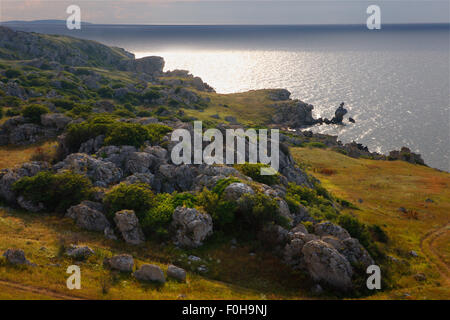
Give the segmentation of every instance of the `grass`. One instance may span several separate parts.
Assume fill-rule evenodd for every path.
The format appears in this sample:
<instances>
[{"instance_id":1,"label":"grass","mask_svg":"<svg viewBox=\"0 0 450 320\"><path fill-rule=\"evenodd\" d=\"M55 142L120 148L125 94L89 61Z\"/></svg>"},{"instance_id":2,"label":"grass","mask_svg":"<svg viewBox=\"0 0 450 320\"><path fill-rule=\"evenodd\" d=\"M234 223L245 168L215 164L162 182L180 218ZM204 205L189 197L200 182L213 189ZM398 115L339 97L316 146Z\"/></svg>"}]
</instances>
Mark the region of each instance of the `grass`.
<instances>
[{"instance_id":1,"label":"grass","mask_svg":"<svg viewBox=\"0 0 450 320\"><path fill-rule=\"evenodd\" d=\"M32 157L39 149L43 152L51 154L55 152L57 144L55 141L49 141L29 146L4 146L0 147L0 169L9 168L13 167L20 164L30 161Z\"/></svg>"},{"instance_id":2,"label":"grass","mask_svg":"<svg viewBox=\"0 0 450 320\"><path fill-rule=\"evenodd\" d=\"M450 221L450 174L427 167L399 161L380 161L364 159L355 159L327 149L307 148L292 148L292 154L296 161L306 168L309 173L321 180L322 184L336 196L356 204L360 210L345 209L344 211L356 216L367 223L380 225L388 234L390 241L383 249L387 254L404 261L409 267L404 268L394 267L395 272L394 277L398 289L377 294L372 298L401 298L408 292L409 298L450 299L450 290L448 285L449 265L449 245L450 232L447 226ZM418 273L424 273L428 280L419 283L413 276ZM430 236L439 231L439 233L429 246L425 246ZM413 249L419 254L419 258L413 258L407 253ZM399 207L403 207L408 211L416 214L405 214L400 211ZM417 216L417 218L411 219L410 215Z\"/></svg>"},{"instance_id":3,"label":"grass","mask_svg":"<svg viewBox=\"0 0 450 320\"><path fill-rule=\"evenodd\" d=\"M239 123L251 126L260 126L269 123L270 120L276 109L270 106L270 105L275 103L268 98L269 90L254 90L242 93L222 94L202 92L197 91L198 94L203 97L207 97L211 100L206 109L202 112L190 109L183 109L188 116L195 117L203 121L207 120L212 121L227 122L223 119L227 116L232 116L236 118ZM221 120L216 120L211 116L218 114Z\"/></svg>"}]
</instances>

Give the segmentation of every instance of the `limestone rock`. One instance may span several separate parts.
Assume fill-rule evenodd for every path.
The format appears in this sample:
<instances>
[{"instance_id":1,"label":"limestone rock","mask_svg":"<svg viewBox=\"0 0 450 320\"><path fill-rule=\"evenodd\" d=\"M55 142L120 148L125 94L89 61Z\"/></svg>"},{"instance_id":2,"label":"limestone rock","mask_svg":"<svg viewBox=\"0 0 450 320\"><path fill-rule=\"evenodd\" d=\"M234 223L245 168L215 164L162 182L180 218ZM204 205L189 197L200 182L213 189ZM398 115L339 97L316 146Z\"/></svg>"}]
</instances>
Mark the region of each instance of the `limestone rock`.
<instances>
[{"instance_id":1,"label":"limestone rock","mask_svg":"<svg viewBox=\"0 0 450 320\"><path fill-rule=\"evenodd\" d=\"M133 274L135 278L141 281L152 281L161 283L165 283L165 277L163 272L161 268L158 266L151 264L144 264L136 271Z\"/></svg>"},{"instance_id":2,"label":"limestone rock","mask_svg":"<svg viewBox=\"0 0 450 320\"><path fill-rule=\"evenodd\" d=\"M205 239L213 233L213 225L211 216L205 213L202 213L195 209L182 207L177 207L173 214L172 226L175 230L174 243L180 246L187 247L199 247Z\"/></svg>"},{"instance_id":3,"label":"limestone rock","mask_svg":"<svg viewBox=\"0 0 450 320\"><path fill-rule=\"evenodd\" d=\"M129 244L138 245L142 244L145 240L145 238L141 228L137 217L134 211L130 210L123 210L115 213L114 221L115 221L117 227L122 235L123 239Z\"/></svg>"}]
</instances>

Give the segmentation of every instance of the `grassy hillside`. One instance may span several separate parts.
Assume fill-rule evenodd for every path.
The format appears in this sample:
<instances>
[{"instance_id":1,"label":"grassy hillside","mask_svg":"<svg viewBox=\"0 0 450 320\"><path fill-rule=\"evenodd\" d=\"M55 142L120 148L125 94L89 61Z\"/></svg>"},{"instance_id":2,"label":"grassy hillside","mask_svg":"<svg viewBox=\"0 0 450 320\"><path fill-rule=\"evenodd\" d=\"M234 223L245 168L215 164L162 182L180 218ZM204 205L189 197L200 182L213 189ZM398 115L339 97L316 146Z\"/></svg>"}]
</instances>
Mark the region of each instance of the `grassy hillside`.
<instances>
[{"instance_id":1,"label":"grassy hillside","mask_svg":"<svg viewBox=\"0 0 450 320\"><path fill-rule=\"evenodd\" d=\"M171 246L151 242L142 248L131 247L119 241L107 240L101 235L80 230L70 220L47 214L32 214L5 208L0 208L0 252L11 247L23 248L31 262L38 263L37 267L11 266L0 258L0 298L49 299L123 299L307 299L314 298L307 288L310 284L304 275L291 272L274 257L255 248L244 246L233 248L227 243L213 241L202 248L190 250L187 254L193 254L203 258L210 271L203 276L195 272L189 272L187 285L170 281L163 287L140 283L130 276L112 272L102 266L103 258L119 253L130 252L140 264L150 262L159 265L165 270L170 263L175 262L190 268L183 252ZM389 276L394 284L394 289L381 292L370 297L374 299L388 298L399 299L435 299L450 298L449 281L449 223L450 175L433 169L397 161L378 161L362 159L354 159L330 150L313 148L295 148L291 150L296 160L321 181L336 196L354 203L359 209L344 209L369 224L381 224L388 234L389 240L382 250L400 262L392 262ZM65 285L67 275L64 270L74 262L62 255L64 247L71 243L88 244L97 254L81 264L82 274L82 290L70 292ZM51 142L43 145L24 148L0 148L0 168L28 161L37 148L51 148ZM414 278L417 273L425 273L426 281L419 281ZM416 259L408 253L413 249L420 256ZM400 206L407 210L406 214L399 211Z\"/></svg>"},{"instance_id":2,"label":"grassy hillside","mask_svg":"<svg viewBox=\"0 0 450 320\"><path fill-rule=\"evenodd\" d=\"M354 159L330 150L315 148L294 148L292 152L295 159L307 168L310 173L321 180L322 184L335 195L356 204L359 210L349 209L345 210L368 224L378 223L388 232L389 240L383 249L387 254L400 261L392 263L394 282L398 288L390 292L383 292L372 297L383 298L450 299L449 279L450 273L449 265L450 243L450 174L426 167L398 161L379 161L363 159ZM426 275L426 281L417 281L415 277L419 272ZM419 257L415 258L410 255L411 250L417 252Z\"/></svg>"}]
</instances>

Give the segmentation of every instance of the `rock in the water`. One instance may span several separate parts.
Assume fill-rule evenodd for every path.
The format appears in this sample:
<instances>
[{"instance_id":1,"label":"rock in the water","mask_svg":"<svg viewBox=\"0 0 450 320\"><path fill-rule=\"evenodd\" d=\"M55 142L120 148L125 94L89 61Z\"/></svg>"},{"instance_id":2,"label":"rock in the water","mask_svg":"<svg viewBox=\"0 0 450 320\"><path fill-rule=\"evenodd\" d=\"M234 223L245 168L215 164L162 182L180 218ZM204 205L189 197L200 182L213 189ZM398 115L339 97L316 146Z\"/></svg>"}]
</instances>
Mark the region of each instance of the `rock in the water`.
<instances>
[{"instance_id":1,"label":"rock in the water","mask_svg":"<svg viewBox=\"0 0 450 320\"><path fill-rule=\"evenodd\" d=\"M325 236L330 235L335 237L341 240L346 240L344 239L350 238L350 234L343 228L328 221L315 225L315 234L319 235L320 236Z\"/></svg>"},{"instance_id":2,"label":"rock in the water","mask_svg":"<svg viewBox=\"0 0 450 320\"><path fill-rule=\"evenodd\" d=\"M199 247L207 237L212 234L213 229L213 225L211 216L205 213L200 212L196 209L183 207L177 207L173 214L173 218L172 225L175 230L174 243L180 246L189 247Z\"/></svg>"},{"instance_id":3,"label":"rock in the water","mask_svg":"<svg viewBox=\"0 0 450 320\"><path fill-rule=\"evenodd\" d=\"M130 210L123 210L116 213L114 219L117 227L122 235L123 239L129 244L138 245L142 244L145 240L145 238L137 217L134 211Z\"/></svg>"},{"instance_id":4,"label":"rock in the water","mask_svg":"<svg viewBox=\"0 0 450 320\"><path fill-rule=\"evenodd\" d=\"M111 257L113 258L105 259L104 264L108 266L109 268L117 270L123 272L133 272L134 260L132 256L128 254L120 254L122 255L118 255Z\"/></svg>"},{"instance_id":5,"label":"rock in the water","mask_svg":"<svg viewBox=\"0 0 450 320\"><path fill-rule=\"evenodd\" d=\"M7 249L4 253L3 255L7 260L7 261L12 264L19 265L25 264L30 265L32 264L26 259L24 251L20 249Z\"/></svg>"},{"instance_id":6,"label":"rock in the water","mask_svg":"<svg viewBox=\"0 0 450 320\"><path fill-rule=\"evenodd\" d=\"M90 256L94 254L94 251L90 248L87 246L82 247L74 245L71 245L66 251L67 256L68 256L75 259L82 260L86 259Z\"/></svg>"},{"instance_id":7,"label":"rock in the water","mask_svg":"<svg viewBox=\"0 0 450 320\"><path fill-rule=\"evenodd\" d=\"M161 268L158 266L151 264L143 264L139 270L135 271L133 274L135 278L141 281L152 281L161 283L165 283L165 277L163 272Z\"/></svg>"},{"instance_id":8,"label":"rock in the water","mask_svg":"<svg viewBox=\"0 0 450 320\"><path fill-rule=\"evenodd\" d=\"M91 231L96 231L103 232L105 229L110 227L110 223L101 211L102 204L89 201L84 201L80 204L72 207L67 210L66 216L71 218L75 220L77 225L81 228Z\"/></svg>"},{"instance_id":9,"label":"rock in the water","mask_svg":"<svg viewBox=\"0 0 450 320\"><path fill-rule=\"evenodd\" d=\"M177 267L173 265L169 265L169 266L167 270L167 276L182 282L185 282L186 280L186 272L184 269Z\"/></svg>"},{"instance_id":10,"label":"rock in the water","mask_svg":"<svg viewBox=\"0 0 450 320\"><path fill-rule=\"evenodd\" d=\"M321 281L338 289L344 291L348 291L352 286L351 278L353 274L353 270L348 260L330 245L320 240L312 240L304 245L302 250L307 270L312 278L316 281Z\"/></svg>"}]
</instances>

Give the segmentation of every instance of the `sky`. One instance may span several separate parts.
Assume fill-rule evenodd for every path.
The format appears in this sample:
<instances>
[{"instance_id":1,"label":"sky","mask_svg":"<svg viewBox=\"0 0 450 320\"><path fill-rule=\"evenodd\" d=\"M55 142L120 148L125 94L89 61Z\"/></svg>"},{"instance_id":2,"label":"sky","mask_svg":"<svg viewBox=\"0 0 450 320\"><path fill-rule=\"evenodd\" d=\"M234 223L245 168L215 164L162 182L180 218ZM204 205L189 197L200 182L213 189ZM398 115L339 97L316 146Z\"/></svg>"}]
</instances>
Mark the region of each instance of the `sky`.
<instances>
[{"instance_id":1,"label":"sky","mask_svg":"<svg viewBox=\"0 0 450 320\"><path fill-rule=\"evenodd\" d=\"M67 19L66 8L73 3L80 7L82 21L103 24L364 24L368 16L366 10L369 5L375 4L380 6L382 23L450 23L450 0L391 0L377 1L355 0L245 0L99 0L0 0L0 21L20 20Z\"/></svg>"}]
</instances>

